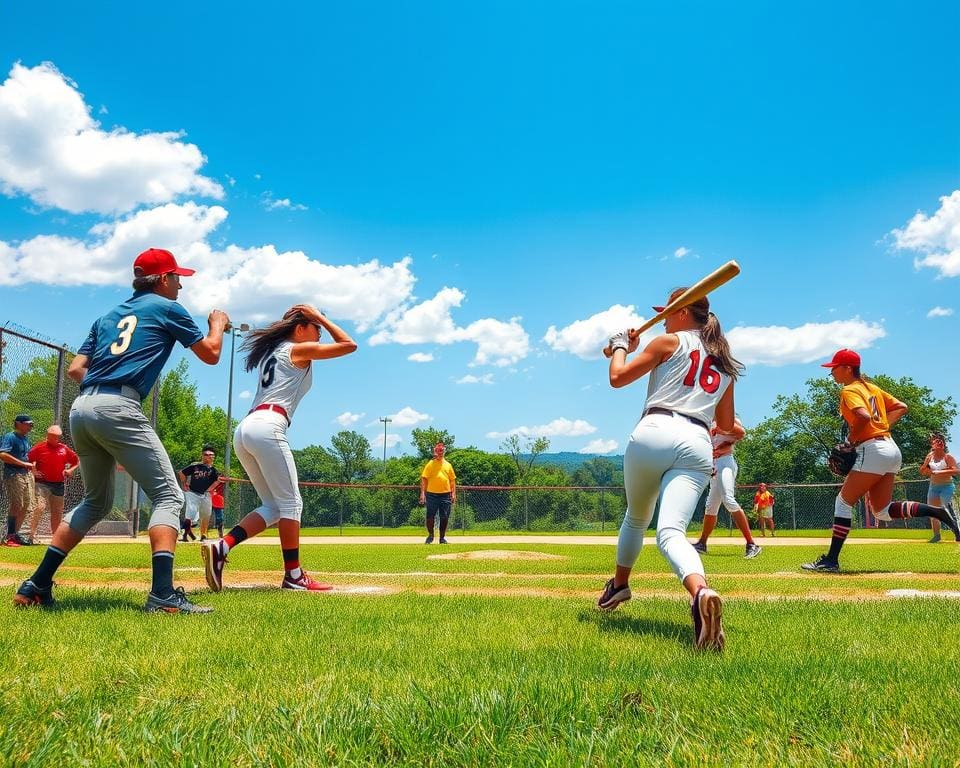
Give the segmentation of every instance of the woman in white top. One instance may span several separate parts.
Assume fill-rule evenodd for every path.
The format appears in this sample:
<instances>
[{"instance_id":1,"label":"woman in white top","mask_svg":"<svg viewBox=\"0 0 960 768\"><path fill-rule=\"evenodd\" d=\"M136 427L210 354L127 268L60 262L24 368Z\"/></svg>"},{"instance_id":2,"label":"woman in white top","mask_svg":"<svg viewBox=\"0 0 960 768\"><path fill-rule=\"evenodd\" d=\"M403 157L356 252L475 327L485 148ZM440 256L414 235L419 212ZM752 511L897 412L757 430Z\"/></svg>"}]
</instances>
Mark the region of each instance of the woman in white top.
<instances>
[{"instance_id":1,"label":"woman in white top","mask_svg":"<svg viewBox=\"0 0 960 768\"><path fill-rule=\"evenodd\" d=\"M948 453L945 438L942 434L935 433L930 436L931 451L927 455L919 470L921 474L930 478L927 500L928 505L949 509L953 514L953 507L952 502L955 489L954 477L960 473L956 459ZM935 518L931 518L931 523L933 535L928 543L937 543L941 541L941 522Z\"/></svg>"},{"instance_id":2,"label":"woman in white top","mask_svg":"<svg viewBox=\"0 0 960 768\"><path fill-rule=\"evenodd\" d=\"M607 582L598 602L599 609L612 610L631 597L628 580L659 499L660 507L656 538L659 548L690 595L694 630L694 645L698 648L722 650L725 640L721 622L722 606L720 596L707 584L700 556L686 537L686 530L712 471L712 449L709 426L715 420L720 431L731 432L734 427L734 382L743 367L733 358L716 316L710 312L707 298L667 315L664 335L658 336L628 363L627 355L637 350L640 339L628 330L611 337L610 384L619 389L650 373L645 409L625 449L624 468L627 509L619 534L615 575ZM685 290L680 287L669 296L672 301Z\"/></svg>"},{"instance_id":3,"label":"woman in white top","mask_svg":"<svg viewBox=\"0 0 960 768\"><path fill-rule=\"evenodd\" d=\"M261 501L261 505L249 513L221 540L204 542L202 553L208 585L215 591L222 589L222 572L228 551L248 538L257 535L273 524L277 524L284 563L283 589L317 591L331 588L310 578L299 565L299 541L302 506L296 467L285 435L299 402L312 385L312 362L344 356L355 351L358 346L346 333L312 306L299 304L287 311L281 320L250 333L242 348L247 350L246 371L257 369L259 374L258 390L250 412L239 424L234 435L234 449ZM324 328L330 333L333 343L319 343Z\"/></svg>"}]
</instances>

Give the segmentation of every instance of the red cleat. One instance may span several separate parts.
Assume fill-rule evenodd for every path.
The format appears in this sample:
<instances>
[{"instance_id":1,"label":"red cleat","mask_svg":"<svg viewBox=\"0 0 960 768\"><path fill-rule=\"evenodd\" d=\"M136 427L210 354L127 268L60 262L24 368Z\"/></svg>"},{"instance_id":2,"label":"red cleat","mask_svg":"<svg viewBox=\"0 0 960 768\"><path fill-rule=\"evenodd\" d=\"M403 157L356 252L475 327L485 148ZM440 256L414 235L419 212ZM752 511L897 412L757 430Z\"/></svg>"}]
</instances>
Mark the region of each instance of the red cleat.
<instances>
[{"instance_id":1,"label":"red cleat","mask_svg":"<svg viewBox=\"0 0 960 768\"><path fill-rule=\"evenodd\" d=\"M332 585L318 582L309 577L305 571L301 570L301 575L297 578L293 578L286 573L280 588L284 589L306 591L328 591L333 589Z\"/></svg>"}]
</instances>

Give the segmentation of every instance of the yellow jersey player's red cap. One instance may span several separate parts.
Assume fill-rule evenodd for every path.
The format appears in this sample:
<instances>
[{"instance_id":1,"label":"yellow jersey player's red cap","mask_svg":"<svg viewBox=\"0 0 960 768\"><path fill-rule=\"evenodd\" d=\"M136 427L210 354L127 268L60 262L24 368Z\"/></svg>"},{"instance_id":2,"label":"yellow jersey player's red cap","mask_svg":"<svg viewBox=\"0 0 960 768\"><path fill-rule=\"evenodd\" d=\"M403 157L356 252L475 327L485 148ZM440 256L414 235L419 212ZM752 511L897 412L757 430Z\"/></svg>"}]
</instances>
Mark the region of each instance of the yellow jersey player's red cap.
<instances>
[{"instance_id":1,"label":"yellow jersey player's red cap","mask_svg":"<svg viewBox=\"0 0 960 768\"><path fill-rule=\"evenodd\" d=\"M860 367L861 363L861 359L858 353L849 349L841 349L835 353L831 361L821 365L821 367L832 368L840 366Z\"/></svg>"},{"instance_id":2,"label":"yellow jersey player's red cap","mask_svg":"<svg viewBox=\"0 0 960 768\"><path fill-rule=\"evenodd\" d=\"M139 254L134 263L134 273L138 277L168 274L175 274L181 276L190 276L194 274L195 270L178 266L173 254L167 250L156 248L151 248Z\"/></svg>"}]
</instances>

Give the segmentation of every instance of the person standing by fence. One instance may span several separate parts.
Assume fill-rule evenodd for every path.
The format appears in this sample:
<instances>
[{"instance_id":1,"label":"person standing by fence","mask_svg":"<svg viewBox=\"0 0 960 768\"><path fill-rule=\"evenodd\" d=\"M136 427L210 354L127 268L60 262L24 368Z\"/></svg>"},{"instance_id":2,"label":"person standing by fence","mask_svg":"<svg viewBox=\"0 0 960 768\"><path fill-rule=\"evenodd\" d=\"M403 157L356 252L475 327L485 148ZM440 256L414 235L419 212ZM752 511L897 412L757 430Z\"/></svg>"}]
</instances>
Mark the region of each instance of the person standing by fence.
<instances>
[{"instance_id":1,"label":"person standing by fence","mask_svg":"<svg viewBox=\"0 0 960 768\"><path fill-rule=\"evenodd\" d=\"M960 473L956 459L947 452L945 437L939 433L933 433L930 438L931 451L926 456L919 470L920 474L930 478L927 496L927 504L947 509L956 517L952 502L955 490L954 477ZM939 543L941 539L941 522L935 518L931 518L931 524L933 535L928 543Z\"/></svg>"},{"instance_id":2,"label":"person standing by fence","mask_svg":"<svg viewBox=\"0 0 960 768\"><path fill-rule=\"evenodd\" d=\"M28 452L29 460L36 465L36 481L37 501L31 516L30 536L31 542L35 542L39 522L45 507L49 511L51 534L55 532L62 519L64 506L65 484L79 468L79 458L73 450L62 442L62 428L55 424L48 428L45 441L37 444Z\"/></svg>"},{"instance_id":3,"label":"person standing by fence","mask_svg":"<svg viewBox=\"0 0 960 768\"><path fill-rule=\"evenodd\" d=\"M5 546L18 547L30 543L20 535L19 530L27 512L33 510L36 504L34 469L35 465L29 460L30 444L27 436L34 426L34 422L30 416L22 414L15 417L13 430L0 437L0 459L3 463L3 482L9 505Z\"/></svg>"},{"instance_id":4,"label":"person standing by fence","mask_svg":"<svg viewBox=\"0 0 960 768\"><path fill-rule=\"evenodd\" d=\"M754 510L762 536L766 538L766 527L769 526L771 533L771 537L775 537L775 528L773 516L773 507L775 502L775 498L773 492L769 491L765 483L760 483L759 487L754 496Z\"/></svg>"},{"instance_id":5,"label":"person standing by fence","mask_svg":"<svg viewBox=\"0 0 960 768\"><path fill-rule=\"evenodd\" d=\"M687 528L712 471L712 448L708 426L715 420L721 432L734 430L734 383L743 368L732 355L716 316L709 309L709 299L703 298L689 306L668 314L665 321L666 333L655 338L629 363L626 355L638 349L639 337L626 329L610 338L609 381L614 388L625 387L649 373L648 391L644 411L629 440L623 460L627 508L618 538L615 574L606 583L598 600L598 608L609 612L631 597L629 578L642 547L644 535L660 500L656 539L659 548L690 595L695 648L722 650L725 643L720 595L708 586L700 555L686 537ZM685 289L675 289L669 300L677 298Z\"/></svg>"},{"instance_id":6,"label":"person standing by fence","mask_svg":"<svg viewBox=\"0 0 960 768\"><path fill-rule=\"evenodd\" d=\"M439 441L434 447L433 458L428 461L422 470L420 484L420 504L425 506L426 514L426 525L428 533L425 544L433 544L436 517L440 516L440 544L448 544L445 537L453 504L456 504L456 476L453 467L445 458L445 444Z\"/></svg>"},{"instance_id":7,"label":"person standing by fence","mask_svg":"<svg viewBox=\"0 0 960 768\"><path fill-rule=\"evenodd\" d=\"M177 301L181 288L180 277L195 273L178 265L172 252L152 247L138 256L134 263L133 295L95 321L67 372L81 386L70 412L70 426L86 491L83 501L65 516L35 573L18 588L13 602L20 606L53 606L53 577L71 550L112 510L118 462L153 502L149 534L152 553L152 584L144 609L148 612L183 613L209 613L213 608L194 605L182 589L173 587L173 562L184 498L166 450L140 406L153 387L176 342L191 349L202 362L213 365L219 361L227 315L218 309L208 315L209 331L205 337L187 311Z\"/></svg>"},{"instance_id":8,"label":"person standing by fence","mask_svg":"<svg viewBox=\"0 0 960 768\"><path fill-rule=\"evenodd\" d=\"M225 500L222 494L223 482L219 482L210 492L214 522L214 526L218 531L218 535L221 539L224 534L224 514Z\"/></svg>"},{"instance_id":9,"label":"person standing by fence","mask_svg":"<svg viewBox=\"0 0 960 768\"><path fill-rule=\"evenodd\" d=\"M195 539L192 528L199 523L200 529L200 541L205 542L212 512L212 501L209 490L218 484L223 475L213 466L216 455L213 445L205 445L202 450L201 461L193 463L178 471L178 476L184 489L185 505L183 542L187 541L187 537Z\"/></svg>"},{"instance_id":10,"label":"person standing by fence","mask_svg":"<svg viewBox=\"0 0 960 768\"><path fill-rule=\"evenodd\" d=\"M851 528L853 508L868 493L876 519L886 521L919 517L933 517L948 525L954 534L960 537L956 519L949 510L911 501L892 501L895 477L902 464L901 451L891 435L891 428L909 411L906 405L874 384L861 374L861 357L854 350L840 349L823 367L830 368L832 378L841 385L840 412L849 427L849 440L856 448L855 462L846 477L835 502L835 514L829 551L814 561L801 566L804 570L839 573L839 555Z\"/></svg>"}]
</instances>

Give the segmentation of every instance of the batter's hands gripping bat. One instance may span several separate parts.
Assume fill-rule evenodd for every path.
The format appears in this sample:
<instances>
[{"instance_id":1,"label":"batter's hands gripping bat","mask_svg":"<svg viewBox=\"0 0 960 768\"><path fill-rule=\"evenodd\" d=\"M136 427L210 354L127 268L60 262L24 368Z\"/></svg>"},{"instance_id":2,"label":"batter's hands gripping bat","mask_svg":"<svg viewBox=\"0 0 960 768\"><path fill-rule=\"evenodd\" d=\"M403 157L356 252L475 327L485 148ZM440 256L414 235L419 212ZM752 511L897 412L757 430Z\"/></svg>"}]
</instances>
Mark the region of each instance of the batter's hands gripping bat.
<instances>
[{"instance_id":1,"label":"batter's hands gripping bat","mask_svg":"<svg viewBox=\"0 0 960 768\"><path fill-rule=\"evenodd\" d=\"M730 261L719 268L690 287L669 304L659 313L649 319L638 328L629 330L631 339L637 338L644 332L659 323L667 316L699 300L740 273L740 268L736 261ZM603 351L605 356L609 358L612 354L612 350L608 345Z\"/></svg>"}]
</instances>

